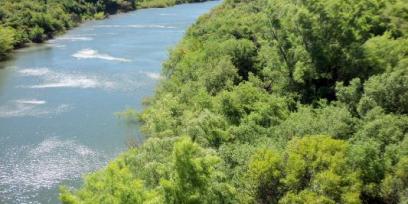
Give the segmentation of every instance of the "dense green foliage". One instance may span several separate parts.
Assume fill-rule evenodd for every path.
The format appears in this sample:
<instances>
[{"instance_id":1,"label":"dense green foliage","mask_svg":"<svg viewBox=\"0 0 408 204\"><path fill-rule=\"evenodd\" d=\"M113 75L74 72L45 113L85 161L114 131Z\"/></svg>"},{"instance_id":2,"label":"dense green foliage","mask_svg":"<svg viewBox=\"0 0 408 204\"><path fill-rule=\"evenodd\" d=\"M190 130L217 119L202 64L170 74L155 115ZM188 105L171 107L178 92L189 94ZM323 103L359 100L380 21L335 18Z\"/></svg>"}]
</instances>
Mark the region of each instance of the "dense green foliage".
<instances>
[{"instance_id":1,"label":"dense green foliage","mask_svg":"<svg viewBox=\"0 0 408 204\"><path fill-rule=\"evenodd\" d=\"M0 61L13 49L21 47L30 42L40 43L76 25L84 20L91 19L101 19L108 15L133 10L137 8L157 7L161 7L173 5L181 3L196 2L200 2L204 0L143 0L139 1L135 0L0 0Z\"/></svg>"},{"instance_id":2,"label":"dense green foliage","mask_svg":"<svg viewBox=\"0 0 408 204\"><path fill-rule=\"evenodd\" d=\"M155 96L149 100L146 108L139 116L143 131L148 138L144 144L130 150L114 161L105 169L88 176L83 187L76 191L63 190L61 196L63 203L194 203L408 203L408 197L408 24L408 2L404 0L226 0L222 5L203 17L189 30L181 43L171 51L170 59L164 64L163 77ZM132 121L135 114L131 111L127 116Z\"/></svg>"},{"instance_id":3,"label":"dense green foliage","mask_svg":"<svg viewBox=\"0 0 408 204\"><path fill-rule=\"evenodd\" d=\"M1 38L0 45L0 57L4 57L12 48L17 48L25 45L26 43L33 42L37 43L53 37L54 35L64 31L74 26L81 21L94 18L102 15L115 13L119 11L125 11L135 9L135 5L134 0L103 0L105 1L89 0L84 1L80 0L18 0L14 1L6 0L0 0L0 34Z\"/></svg>"}]
</instances>

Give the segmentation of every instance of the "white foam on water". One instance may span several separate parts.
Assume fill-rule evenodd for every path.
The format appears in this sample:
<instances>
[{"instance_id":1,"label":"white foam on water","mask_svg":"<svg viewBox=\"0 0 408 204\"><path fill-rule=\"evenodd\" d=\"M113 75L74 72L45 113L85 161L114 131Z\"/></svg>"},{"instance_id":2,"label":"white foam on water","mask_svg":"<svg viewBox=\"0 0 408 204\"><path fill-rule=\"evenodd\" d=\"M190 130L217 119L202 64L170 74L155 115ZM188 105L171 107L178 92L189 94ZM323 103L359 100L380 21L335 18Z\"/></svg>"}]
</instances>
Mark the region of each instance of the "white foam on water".
<instances>
[{"instance_id":1,"label":"white foam on water","mask_svg":"<svg viewBox=\"0 0 408 204\"><path fill-rule=\"evenodd\" d=\"M140 72L132 74L127 73L125 74L120 73L114 74L110 74L109 76L105 76L101 74L86 74L78 72L70 72L56 71L46 68L32 68L28 69L22 69L18 71L22 77L35 77L39 84L17 86L23 88L37 89L56 88L75 88L86 89L95 88L110 91L114 90L128 92L138 90L146 84L146 82L142 80L140 75L143 74L151 78L155 78L160 77L158 73L147 73ZM29 104L21 104L24 105L31 105Z\"/></svg>"},{"instance_id":2,"label":"white foam on water","mask_svg":"<svg viewBox=\"0 0 408 204\"><path fill-rule=\"evenodd\" d=\"M50 71L48 68L38 68L32 69L34 68L30 68L28 69L23 69L18 71L21 75L26 76L42 76L47 74L51 72Z\"/></svg>"},{"instance_id":3,"label":"white foam on water","mask_svg":"<svg viewBox=\"0 0 408 204\"><path fill-rule=\"evenodd\" d=\"M43 107L47 102L42 100L32 99L18 99L20 100L9 101L5 104L0 107L0 118L24 117L40 117L52 115L57 115L61 113L69 111L71 108L71 106L64 104L48 107Z\"/></svg>"},{"instance_id":4,"label":"white foam on water","mask_svg":"<svg viewBox=\"0 0 408 204\"><path fill-rule=\"evenodd\" d=\"M177 27L172 26L156 25L128 25L128 27L133 28L153 28L168 29L173 29Z\"/></svg>"},{"instance_id":5,"label":"white foam on water","mask_svg":"<svg viewBox=\"0 0 408 204\"><path fill-rule=\"evenodd\" d=\"M119 28L124 26L121 25L96 25L93 27L100 28Z\"/></svg>"},{"instance_id":6,"label":"white foam on water","mask_svg":"<svg viewBox=\"0 0 408 204\"><path fill-rule=\"evenodd\" d=\"M81 50L72 55L74 57L80 59L100 59L113 61L130 62L131 60L123 58L114 57L110 55L102 53L100 53L96 50L90 49L85 49Z\"/></svg>"},{"instance_id":7,"label":"white foam on water","mask_svg":"<svg viewBox=\"0 0 408 204\"><path fill-rule=\"evenodd\" d=\"M94 27L101 28L147 28L164 29L174 29L177 27L171 26L160 25L154 24L145 25L139 24L132 24L130 25L97 25Z\"/></svg>"},{"instance_id":8,"label":"white foam on water","mask_svg":"<svg viewBox=\"0 0 408 204\"><path fill-rule=\"evenodd\" d=\"M30 99L26 100L28 99L19 99L21 100L16 100L17 103L25 104L29 104L38 105L46 104L46 101L42 100Z\"/></svg>"},{"instance_id":9,"label":"white foam on water","mask_svg":"<svg viewBox=\"0 0 408 204\"><path fill-rule=\"evenodd\" d=\"M112 35L110 36L114 35L118 35L118 33L113 32L109 32L107 33L103 33L106 35Z\"/></svg>"},{"instance_id":10,"label":"white foam on water","mask_svg":"<svg viewBox=\"0 0 408 204\"><path fill-rule=\"evenodd\" d=\"M76 36L97 36L97 34L93 33L83 33L85 34L75 35ZM94 28L89 28L92 29Z\"/></svg>"},{"instance_id":11,"label":"white foam on water","mask_svg":"<svg viewBox=\"0 0 408 204\"><path fill-rule=\"evenodd\" d=\"M141 72L144 74L148 77L155 80L159 80L162 79L162 75L161 77L160 73L152 72Z\"/></svg>"},{"instance_id":12,"label":"white foam on water","mask_svg":"<svg viewBox=\"0 0 408 204\"><path fill-rule=\"evenodd\" d=\"M93 39L92 37L86 36L61 36L63 37L59 37L54 40L60 40L73 41L71 42L78 41L92 41Z\"/></svg>"},{"instance_id":13,"label":"white foam on water","mask_svg":"<svg viewBox=\"0 0 408 204\"><path fill-rule=\"evenodd\" d=\"M27 86L30 88L34 89L55 88L96 88L104 85L102 85L95 79L88 78L85 76L72 77L70 76L66 76L65 77L61 77L61 78L56 80L56 82L46 83L35 85Z\"/></svg>"},{"instance_id":14,"label":"white foam on water","mask_svg":"<svg viewBox=\"0 0 408 204\"><path fill-rule=\"evenodd\" d=\"M176 16L176 14L172 13L162 13L158 15L162 16Z\"/></svg>"},{"instance_id":15,"label":"white foam on water","mask_svg":"<svg viewBox=\"0 0 408 204\"><path fill-rule=\"evenodd\" d=\"M37 116L44 115L42 111L33 111L33 110L35 106L31 105L27 105L16 103L18 104L8 104L0 106L0 118L20 117L27 116Z\"/></svg>"},{"instance_id":16,"label":"white foam on water","mask_svg":"<svg viewBox=\"0 0 408 204\"><path fill-rule=\"evenodd\" d=\"M0 158L0 187L0 196L5 202L16 203L28 203L35 198L40 190L55 188L63 181L77 179L83 174L97 169L106 164L108 158L106 155L79 143L73 140L66 140L55 137L50 137L35 145L28 145L10 148L5 150L5 155Z\"/></svg>"},{"instance_id":17,"label":"white foam on water","mask_svg":"<svg viewBox=\"0 0 408 204\"><path fill-rule=\"evenodd\" d=\"M22 86L20 87L27 88L37 89L52 88L84 88L82 89L90 88L94 88L113 89L115 86L114 82L106 80L101 77L94 75L95 76L90 75L86 75L78 73L66 73L62 72L52 71L47 68L32 68L28 69L23 69L18 72L22 75L27 76L37 77L43 82L36 85Z\"/></svg>"},{"instance_id":18,"label":"white foam on water","mask_svg":"<svg viewBox=\"0 0 408 204\"><path fill-rule=\"evenodd\" d=\"M58 48L64 48L67 46L64 44L59 44L53 43L49 43L48 46Z\"/></svg>"}]
</instances>

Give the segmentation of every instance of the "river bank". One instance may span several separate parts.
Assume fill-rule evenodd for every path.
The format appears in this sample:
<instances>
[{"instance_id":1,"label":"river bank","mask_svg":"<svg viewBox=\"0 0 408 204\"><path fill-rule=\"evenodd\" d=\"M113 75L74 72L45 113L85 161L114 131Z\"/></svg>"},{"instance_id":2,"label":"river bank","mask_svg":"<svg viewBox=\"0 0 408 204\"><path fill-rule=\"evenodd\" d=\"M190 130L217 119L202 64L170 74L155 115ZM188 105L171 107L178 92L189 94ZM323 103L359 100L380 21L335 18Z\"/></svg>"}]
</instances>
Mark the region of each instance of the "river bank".
<instances>
[{"instance_id":1,"label":"river bank","mask_svg":"<svg viewBox=\"0 0 408 204\"><path fill-rule=\"evenodd\" d=\"M78 187L81 182L81 175L105 166L108 161L127 149L126 142L130 136L143 140L137 127L129 126L118 119L114 114L129 107L141 111L143 99L152 95L156 85L161 78L161 64L168 56L168 49L176 44L182 37L189 26L196 21L198 17L219 3L217 1L197 4L186 4L165 8L145 9L114 15L107 19L87 22L50 41L28 48L18 50L10 60L1 63L0 78L0 203L58 203L58 189L61 184Z\"/></svg>"},{"instance_id":2,"label":"river bank","mask_svg":"<svg viewBox=\"0 0 408 204\"><path fill-rule=\"evenodd\" d=\"M153 8L162 8L184 3L202 2L206 0L187 0L183 1L175 0L152 0L136 1L132 0L116 1L107 1L102 4L98 4L75 0L59 1L50 0L48 1L17 1L4 1L0 2L0 61L6 60L13 50L26 47L33 43L41 43L64 33L68 30L90 20L100 20L116 14L140 9Z\"/></svg>"},{"instance_id":3,"label":"river bank","mask_svg":"<svg viewBox=\"0 0 408 204\"><path fill-rule=\"evenodd\" d=\"M162 72L164 76L146 107L140 114L129 113L131 120L139 120L143 132L148 138L143 144L124 153L104 168L86 177L84 186L76 190L63 189L61 198L64 203L105 202L114 201L118 203L376 203L406 203L408 184L408 63L408 20L405 16L408 5L405 0L358 0L354 1L334 0L293 1L281 0L230 0L203 16L192 26L164 64Z\"/></svg>"}]
</instances>

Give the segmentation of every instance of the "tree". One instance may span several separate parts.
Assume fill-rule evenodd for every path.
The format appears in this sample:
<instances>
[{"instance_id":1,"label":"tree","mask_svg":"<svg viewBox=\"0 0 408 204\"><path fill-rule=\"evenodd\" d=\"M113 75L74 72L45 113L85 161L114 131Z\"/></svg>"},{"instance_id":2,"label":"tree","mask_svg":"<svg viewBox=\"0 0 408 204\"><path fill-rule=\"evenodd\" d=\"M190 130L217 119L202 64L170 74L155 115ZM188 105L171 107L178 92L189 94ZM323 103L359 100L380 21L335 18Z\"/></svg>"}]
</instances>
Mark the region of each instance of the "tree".
<instances>
[{"instance_id":1,"label":"tree","mask_svg":"<svg viewBox=\"0 0 408 204\"><path fill-rule=\"evenodd\" d=\"M285 152L281 155L273 150L263 150L257 153L253 158L250 165L250 175L256 178L257 197L261 203L306 203L310 201L317 203L361 203L360 199L361 183L358 177L358 173L347 167L347 153L350 145L347 142L320 135L321 136L309 136L301 138L295 138L289 142Z\"/></svg>"},{"instance_id":2,"label":"tree","mask_svg":"<svg viewBox=\"0 0 408 204\"><path fill-rule=\"evenodd\" d=\"M357 77L365 79L375 73L364 62L362 45L372 36L380 35L393 26L388 24L388 20L381 17L384 9L383 1L369 0L347 1L342 0L294 1L274 0L269 2L266 21L268 36L271 46L275 49L286 68L289 81L289 89L300 93L304 102L310 102L318 98L335 99L334 90L336 81L347 82Z\"/></svg>"},{"instance_id":3,"label":"tree","mask_svg":"<svg viewBox=\"0 0 408 204\"><path fill-rule=\"evenodd\" d=\"M40 43L44 41L46 37L44 34L44 29L40 28L42 27L37 26L33 28L30 33L30 38L33 42Z\"/></svg>"},{"instance_id":4,"label":"tree","mask_svg":"<svg viewBox=\"0 0 408 204\"><path fill-rule=\"evenodd\" d=\"M249 167L249 176L255 189L255 194L256 200L262 203L278 203L280 199L284 194L285 188L282 182L284 175L284 165L281 154L278 151L270 149L262 149L257 151L252 158Z\"/></svg>"},{"instance_id":5,"label":"tree","mask_svg":"<svg viewBox=\"0 0 408 204\"><path fill-rule=\"evenodd\" d=\"M393 38L390 33L385 33L384 35L371 38L367 41L365 43L363 47L365 57L369 64L376 73L389 72L395 71L396 69L400 69L406 67L407 63L406 59L408 55L408 38Z\"/></svg>"},{"instance_id":6,"label":"tree","mask_svg":"<svg viewBox=\"0 0 408 204\"><path fill-rule=\"evenodd\" d=\"M9 28L5 28L1 26L0 27L0 60L12 49L13 49L14 42L14 38L15 32L13 29Z\"/></svg>"},{"instance_id":7,"label":"tree","mask_svg":"<svg viewBox=\"0 0 408 204\"><path fill-rule=\"evenodd\" d=\"M295 137L302 137L308 135L324 134L331 135L335 138L340 139L346 139L350 138L355 130L357 121L347 109L347 108L341 105L337 106L333 105L329 105L322 103L320 108L312 108L308 106L299 106L296 112L292 112L280 125L273 129L273 134L277 137L281 138L280 140L285 145L290 140Z\"/></svg>"},{"instance_id":8,"label":"tree","mask_svg":"<svg viewBox=\"0 0 408 204\"><path fill-rule=\"evenodd\" d=\"M187 32L180 44L171 51L169 60L164 63L164 71L155 95L146 102L147 108L140 114L131 111L121 115L134 125L140 120L143 132L147 138L145 142L119 159L130 174L123 173L123 177L143 184L134 191L145 202L176 203L403 203L408 201L407 180L408 131L407 106L407 5L406 0L225 0L222 5L200 18ZM104 11L107 4L112 4L116 10L123 1L108 0L104 1L88 0L90 10L97 8L92 14ZM137 2L137 6L146 7L154 5L164 6L197 0L145 0ZM112 179L98 179L107 190ZM123 190L116 193L118 199L129 190ZM80 8L70 5L70 9L81 13ZM104 197L95 191L88 191L95 193L95 197ZM81 199L74 192L72 199ZM119 183L132 186L118 178ZM12 25L19 25L16 20Z\"/></svg>"},{"instance_id":9,"label":"tree","mask_svg":"<svg viewBox=\"0 0 408 204\"><path fill-rule=\"evenodd\" d=\"M343 82L338 82L336 85L336 94L337 100L343 103L348 107L349 111L356 115L357 113L357 107L363 93L363 86L360 78L356 78L350 81L348 86L345 86Z\"/></svg>"},{"instance_id":10,"label":"tree","mask_svg":"<svg viewBox=\"0 0 408 204\"><path fill-rule=\"evenodd\" d=\"M365 84L364 88L365 92L365 96L373 100L378 105L388 112L403 114L408 114L408 66L389 73L385 73L381 75L371 77Z\"/></svg>"},{"instance_id":11,"label":"tree","mask_svg":"<svg viewBox=\"0 0 408 204\"><path fill-rule=\"evenodd\" d=\"M361 125L355 134L352 140L353 145L350 152L350 167L360 169L360 177L363 183L362 199L367 203L377 202L388 203L398 203L405 191L406 185L397 178L395 178L395 173L399 167L398 165L408 154L407 147L408 149L408 117L390 114L385 114L383 110L377 107L367 113L361 122Z\"/></svg>"},{"instance_id":12,"label":"tree","mask_svg":"<svg viewBox=\"0 0 408 204\"><path fill-rule=\"evenodd\" d=\"M226 129L227 127L227 123L225 119L221 116L217 114L213 113L208 110L204 110L198 117L191 120L188 126L188 134L192 137L193 141L199 142L206 145L217 148L223 143L231 139Z\"/></svg>"},{"instance_id":13,"label":"tree","mask_svg":"<svg viewBox=\"0 0 408 204\"><path fill-rule=\"evenodd\" d=\"M128 168L121 161L112 162L105 170L88 175L86 178L84 186L78 191L73 194L66 188L62 188L60 196L62 203L67 204L92 203L111 204L141 204L159 195L154 192L149 192L144 190L143 185L143 181L134 178Z\"/></svg>"},{"instance_id":14,"label":"tree","mask_svg":"<svg viewBox=\"0 0 408 204\"><path fill-rule=\"evenodd\" d=\"M222 181L222 173L217 169L216 165L220 162L219 158L210 152L203 149L193 142L188 138L182 138L175 144L172 157L173 161L172 172L169 179L163 179L161 182L164 192L164 203L178 203L182 204L197 203L232 203L234 199L233 195L234 189L230 186Z\"/></svg>"}]
</instances>

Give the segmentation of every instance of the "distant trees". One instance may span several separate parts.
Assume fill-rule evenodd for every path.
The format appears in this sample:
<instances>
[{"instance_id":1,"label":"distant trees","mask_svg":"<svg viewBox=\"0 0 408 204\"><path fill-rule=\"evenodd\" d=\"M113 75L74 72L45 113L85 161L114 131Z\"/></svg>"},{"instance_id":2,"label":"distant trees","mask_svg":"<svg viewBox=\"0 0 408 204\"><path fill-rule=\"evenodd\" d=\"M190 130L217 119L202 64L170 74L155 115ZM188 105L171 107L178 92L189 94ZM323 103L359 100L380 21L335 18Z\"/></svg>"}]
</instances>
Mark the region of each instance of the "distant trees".
<instances>
[{"instance_id":1,"label":"distant trees","mask_svg":"<svg viewBox=\"0 0 408 204\"><path fill-rule=\"evenodd\" d=\"M34 42L40 42L51 37L56 33L63 31L72 26L77 22L73 21L72 15L77 15L66 11L69 10L69 6L65 7L66 1L58 2L53 0L49 1L45 5L44 1L30 1L24 0L22 1L1 1L0 5L2 9L2 18L0 22L0 25L13 28L15 31L15 40L13 43L13 47L21 47L26 43L31 41ZM86 10L80 10L78 15L86 15ZM77 2L74 6L83 7L85 6Z\"/></svg>"},{"instance_id":2,"label":"distant trees","mask_svg":"<svg viewBox=\"0 0 408 204\"><path fill-rule=\"evenodd\" d=\"M1 61L12 49L21 47L30 42L39 43L51 38L57 34L69 29L85 19L100 19L104 18L108 15L120 12L124 12L133 10L137 8L148 7L160 7L163 1L168 6L180 3L194 2L195 0L182 1L170 0L146 0L142 1L130 0L49 0L45 1L41 0L21 0L17 1L7 0L2 0L0 3L0 58Z\"/></svg>"}]
</instances>

